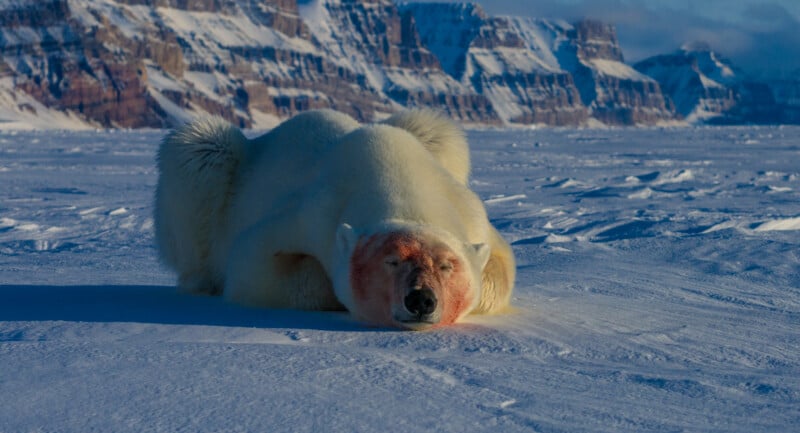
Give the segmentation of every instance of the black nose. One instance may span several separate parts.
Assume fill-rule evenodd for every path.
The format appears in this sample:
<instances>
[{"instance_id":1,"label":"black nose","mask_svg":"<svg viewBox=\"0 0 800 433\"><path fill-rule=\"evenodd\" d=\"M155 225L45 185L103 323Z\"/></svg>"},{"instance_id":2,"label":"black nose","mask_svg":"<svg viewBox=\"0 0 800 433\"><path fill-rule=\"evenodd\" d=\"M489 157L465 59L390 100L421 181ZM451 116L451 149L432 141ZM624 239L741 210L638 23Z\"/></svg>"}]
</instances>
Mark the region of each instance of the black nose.
<instances>
[{"instance_id":1,"label":"black nose","mask_svg":"<svg viewBox=\"0 0 800 433\"><path fill-rule=\"evenodd\" d=\"M428 287L417 290L413 290L405 297L404 302L406 309L411 313L418 316L428 315L434 312L436 308L437 302L434 292Z\"/></svg>"}]
</instances>

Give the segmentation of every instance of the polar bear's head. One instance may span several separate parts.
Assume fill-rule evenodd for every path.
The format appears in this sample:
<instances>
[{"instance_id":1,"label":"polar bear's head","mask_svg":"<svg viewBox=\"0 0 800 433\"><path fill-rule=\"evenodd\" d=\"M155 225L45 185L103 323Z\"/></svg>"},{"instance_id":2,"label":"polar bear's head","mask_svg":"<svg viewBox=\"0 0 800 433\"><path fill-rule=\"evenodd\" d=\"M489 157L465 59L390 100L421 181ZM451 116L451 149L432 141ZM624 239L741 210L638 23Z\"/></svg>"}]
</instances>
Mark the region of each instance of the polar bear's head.
<instances>
[{"instance_id":1,"label":"polar bear's head","mask_svg":"<svg viewBox=\"0 0 800 433\"><path fill-rule=\"evenodd\" d=\"M340 242L352 243L349 274L349 309L355 317L370 324L418 330L454 323L474 309L480 295L480 271L488 260L489 248L485 243L475 245L457 242L448 236L442 236L432 231L417 229L399 229L383 231L358 237L346 226L340 234Z\"/></svg>"}]
</instances>

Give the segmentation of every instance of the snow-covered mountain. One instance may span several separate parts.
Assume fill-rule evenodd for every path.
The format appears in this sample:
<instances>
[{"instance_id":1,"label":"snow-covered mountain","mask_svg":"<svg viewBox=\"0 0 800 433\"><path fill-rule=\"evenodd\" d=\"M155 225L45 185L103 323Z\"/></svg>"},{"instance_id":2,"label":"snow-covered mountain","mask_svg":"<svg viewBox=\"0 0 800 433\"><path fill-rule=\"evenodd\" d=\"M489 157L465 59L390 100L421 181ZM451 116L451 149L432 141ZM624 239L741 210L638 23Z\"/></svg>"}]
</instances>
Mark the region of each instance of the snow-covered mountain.
<instances>
[{"instance_id":1,"label":"snow-covered mountain","mask_svg":"<svg viewBox=\"0 0 800 433\"><path fill-rule=\"evenodd\" d=\"M464 86L487 98L502 120L515 123L580 124L587 119L588 113L571 75L560 67L553 50L557 40L564 37L569 24L488 16L480 7L474 4L413 3L400 6L403 13L413 16L423 45L432 51L440 61L445 72Z\"/></svg>"},{"instance_id":2,"label":"snow-covered mountain","mask_svg":"<svg viewBox=\"0 0 800 433\"><path fill-rule=\"evenodd\" d=\"M202 113L218 114L241 126L265 128L302 110L328 106L367 121L405 107L432 106L463 122L493 125L524 124L573 125L593 124L655 124L688 115L684 102L705 99L660 92L664 82L625 65L613 26L593 21L568 22L514 17L490 17L476 4L397 4L386 0L8 0L0 2L0 122L9 125L37 121L36 125L78 126L159 127L174 125ZM784 93L793 94L791 84Z\"/></svg>"},{"instance_id":3,"label":"snow-covered mountain","mask_svg":"<svg viewBox=\"0 0 800 433\"><path fill-rule=\"evenodd\" d=\"M417 3L402 6L402 10L414 14L423 43L441 59L446 72L477 92L487 96L504 120L517 123L580 124L590 117L608 124L651 124L674 118L674 111L665 101L656 81L637 72L625 64L613 26L595 21L585 20L572 24L561 21L513 17L489 17L475 4L431 4Z\"/></svg>"},{"instance_id":4,"label":"snow-covered mountain","mask_svg":"<svg viewBox=\"0 0 800 433\"><path fill-rule=\"evenodd\" d=\"M441 71L438 60L415 42L413 25L402 19L397 8L390 1L282 0L53 0L47 1L15 0L0 4L0 68L12 79L2 84L6 92L22 92L57 110L76 113L91 122L112 126L161 126L175 124L203 112L220 115L242 126L268 126L279 118L310 108L332 107L366 120L408 105L438 105L461 119L496 123L500 121L485 98L458 84Z\"/></svg>"},{"instance_id":5,"label":"snow-covered mountain","mask_svg":"<svg viewBox=\"0 0 800 433\"><path fill-rule=\"evenodd\" d=\"M674 108L665 100L658 82L636 71L625 63L613 26L596 21L586 20L577 23L567 31L566 38L562 38L556 53L563 68L572 74L579 88L582 100L589 108L592 116L603 123L628 125L635 124L651 124L674 119Z\"/></svg>"},{"instance_id":6,"label":"snow-covered mountain","mask_svg":"<svg viewBox=\"0 0 800 433\"><path fill-rule=\"evenodd\" d=\"M730 62L706 44L700 43L693 43L685 45L672 54L655 56L642 61L635 65L636 70L657 80L666 94L673 102L679 115L692 123L702 122L721 123L796 123L800 118L797 114L800 110L800 101L792 96L794 89L800 89L800 74L797 80L785 80L781 82L758 82L751 79L739 70Z\"/></svg>"}]
</instances>

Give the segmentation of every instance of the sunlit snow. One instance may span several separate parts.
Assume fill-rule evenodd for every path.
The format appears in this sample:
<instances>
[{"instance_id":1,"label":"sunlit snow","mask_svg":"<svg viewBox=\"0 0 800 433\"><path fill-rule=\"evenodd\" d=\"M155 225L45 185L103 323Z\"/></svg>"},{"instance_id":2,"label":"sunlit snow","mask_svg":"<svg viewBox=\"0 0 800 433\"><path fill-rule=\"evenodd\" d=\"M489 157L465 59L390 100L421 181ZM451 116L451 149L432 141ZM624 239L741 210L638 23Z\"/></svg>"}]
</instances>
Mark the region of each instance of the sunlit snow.
<instances>
[{"instance_id":1,"label":"sunlit snow","mask_svg":"<svg viewBox=\"0 0 800 433\"><path fill-rule=\"evenodd\" d=\"M456 327L417 333L364 327L342 313L259 310L227 304L219 298L179 294L173 286L174 276L159 264L153 241L153 195L156 182L155 149L165 131L0 131L0 431L117 432L172 431L333 432L791 432L800 424L800 183L800 127L706 127L693 129L501 130L470 131L474 168L471 185L484 201L493 223L513 245L519 269L513 313L495 317L474 317Z\"/></svg>"}]
</instances>

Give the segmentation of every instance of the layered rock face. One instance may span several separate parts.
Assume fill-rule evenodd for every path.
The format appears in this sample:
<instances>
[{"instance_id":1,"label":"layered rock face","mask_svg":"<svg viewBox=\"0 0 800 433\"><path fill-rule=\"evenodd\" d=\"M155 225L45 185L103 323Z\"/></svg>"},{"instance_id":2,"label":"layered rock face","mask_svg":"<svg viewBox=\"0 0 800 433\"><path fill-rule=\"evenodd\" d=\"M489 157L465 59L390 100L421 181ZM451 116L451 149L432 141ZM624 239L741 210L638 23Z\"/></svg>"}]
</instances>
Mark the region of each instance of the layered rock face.
<instances>
[{"instance_id":1,"label":"layered rock face","mask_svg":"<svg viewBox=\"0 0 800 433\"><path fill-rule=\"evenodd\" d=\"M416 17L423 44L433 51L441 60L448 74L487 97L504 120L511 123L542 123L552 125L580 125L591 117L608 124L651 124L673 119L675 115L673 107L665 99L656 81L637 72L624 64L621 50L613 26L593 21L582 21L572 25L560 21L487 16L479 6L471 4L412 4L401 7Z\"/></svg>"},{"instance_id":2,"label":"layered rock face","mask_svg":"<svg viewBox=\"0 0 800 433\"><path fill-rule=\"evenodd\" d=\"M360 117L372 117L375 105L387 111L390 105L372 89L361 86L365 79L354 71L339 67L315 49L310 32L298 15L297 2L285 0L271 2L210 0L121 0L113 3L82 0L39 2L17 0L0 11L2 31L3 60L14 77L14 89L30 94L45 105L79 113L87 119L104 126L127 127L162 127L176 124L203 113L219 115L243 127L253 126L254 120L289 115L311 108L334 107Z\"/></svg>"},{"instance_id":3,"label":"layered rock face","mask_svg":"<svg viewBox=\"0 0 800 433\"><path fill-rule=\"evenodd\" d=\"M564 125L577 125L585 122L588 114L570 74L561 69L549 49L546 39L553 36L548 22L488 16L479 6L472 4L411 4L402 5L402 12L415 17L422 44L430 49L441 61L445 72L464 86L487 98L505 123Z\"/></svg>"},{"instance_id":4,"label":"layered rock face","mask_svg":"<svg viewBox=\"0 0 800 433\"><path fill-rule=\"evenodd\" d=\"M2 30L2 52L6 73L12 76L15 89L29 94L46 106L77 113L86 118L95 120L102 124L125 127L160 126L160 115L150 103L147 91L147 73L143 61L130 55L130 50L115 50L108 45L117 38L114 33L100 26L85 28L78 27L70 4L65 0L53 0L44 2L15 2L11 8L0 9L0 26Z\"/></svg>"},{"instance_id":5,"label":"layered rock face","mask_svg":"<svg viewBox=\"0 0 800 433\"><path fill-rule=\"evenodd\" d=\"M175 74L162 67L151 67L151 89L159 103L171 106L168 112L174 124L200 112L213 112L246 127L267 127L279 118L291 116L301 111L319 108L334 108L362 119L370 119L378 112L391 110L390 101L369 83L368 77L361 71L342 64L328 54L314 37L308 24L302 18L296 0L263 1L239 0L226 2L216 1L210 7L213 13L203 10L204 5L177 2L169 7L148 7L147 12L158 14L161 26L176 32L187 64L182 74ZM135 26L144 27L150 22L135 21Z\"/></svg>"},{"instance_id":6,"label":"layered rock face","mask_svg":"<svg viewBox=\"0 0 800 433\"><path fill-rule=\"evenodd\" d=\"M462 122L489 125L537 124L560 125L612 124L617 125L654 124L677 119L744 121L773 118L800 120L797 79L766 85L739 79L729 83L705 69L716 64L714 59L682 54L649 59L633 68L626 65L613 26L594 21L573 23L517 17L491 17L475 4L434 3L396 5L389 0L19 0L0 1L0 104L19 104L15 109L31 111L47 107L73 115L99 126L128 127L163 127L178 124L201 114L219 115L243 127L269 128L280 119L309 109L330 107L368 122L405 107L433 106Z\"/></svg>"},{"instance_id":7,"label":"layered rock face","mask_svg":"<svg viewBox=\"0 0 800 433\"><path fill-rule=\"evenodd\" d=\"M356 70L366 78L365 84L390 102L385 108L386 113L400 108L425 106L434 107L459 120L489 124L502 123L490 103L484 96L461 84L443 71L439 58L422 44L415 17L407 13L402 13L391 1L377 0L342 0L338 1L317 1L306 4L300 9L300 16L311 25L313 39L328 58L333 59L342 67Z\"/></svg>"},{"instance_id":8,"label":"layered rock face","mask_svg":"<svg viewBox=\"0 0 800 433\"><path fill-rule=\"evenodd\" d=\"M488 99L444 74L438 59L421 45L413 16L401 14L390 0L318 0L299 3L295 0L68 0L40 1L16 0L0 5L1 64L13 78L9 92L26 92L47 106L77 113L88 120L104 126L130 127L175 125L203 113L219 115L243 127L269 126L278 120L304 110L330 107L364 120L372 120L407 106L433 106L462 121L495 124L502 123Z\"/></svg>"},{"instance_id":9,"label":"layered rock face","mask_svg":"<svg viewBox=\"0 0 800 433\"><path fill-rule=\"evenodd\" d=\"M673 119L675 115L674 108L664 97L658 82L626 65L613 26L593 20L583 20L566 30L566 37L555 50L563 68L571 73L578 84L581 100L589 109L592 117L606 124L626 125L635 124L650 124Z\"/></svg>"}]
</instances>

